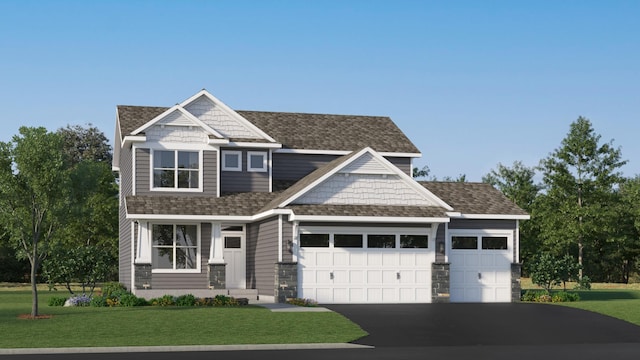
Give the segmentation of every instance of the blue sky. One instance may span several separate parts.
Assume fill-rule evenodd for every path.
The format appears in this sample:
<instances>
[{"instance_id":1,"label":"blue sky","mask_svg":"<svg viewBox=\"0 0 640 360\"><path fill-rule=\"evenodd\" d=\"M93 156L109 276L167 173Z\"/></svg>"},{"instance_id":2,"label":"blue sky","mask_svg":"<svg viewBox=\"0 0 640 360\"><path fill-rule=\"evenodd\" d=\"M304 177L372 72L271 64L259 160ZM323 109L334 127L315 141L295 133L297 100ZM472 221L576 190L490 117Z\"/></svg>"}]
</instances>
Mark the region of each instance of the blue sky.
<instances>
[{"instance_id":1,"label":"blue sky","mask_svg":"<svg viewBox=\"0 0 640 360\"><path fill-rule=\"evenodd\" d=\"M509 166L517 159L532 167L558 147L569 130L569 124L582 115L590 119L603 141L613 140L629 163L622 170L629 177L640 172L640 1L162 1L30 1L0 0L0 141L7 141L23 126L44 126L51 130L71 124L92 123L113 140L117 104L167 106L183 101L204 87L233 109L390 116L424 154L414 165L429 166L436 177L467 175L468 180L477 181L500 162Z\"/></svg>"}]
</instances>

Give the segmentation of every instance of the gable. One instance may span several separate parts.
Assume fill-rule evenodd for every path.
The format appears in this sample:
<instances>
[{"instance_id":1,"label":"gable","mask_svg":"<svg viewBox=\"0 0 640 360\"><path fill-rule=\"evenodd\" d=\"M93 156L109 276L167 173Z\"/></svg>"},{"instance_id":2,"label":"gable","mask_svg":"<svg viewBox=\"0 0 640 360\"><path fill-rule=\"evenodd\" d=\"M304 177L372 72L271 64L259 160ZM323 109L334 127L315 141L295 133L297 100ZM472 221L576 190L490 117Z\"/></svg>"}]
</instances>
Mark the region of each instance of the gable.
<instances>
[{"instance_id":1,"label":"gable","mask_svg":"<svg viewBox=\"0 0 640 360\"><path fill-rule=\"evenodd\" d=\"M193 143L207 143L209 135L201 126L186 114L177 109L165 115L154 124L148 127L145 131L147 141L154 142L170 142Z\"/></svg>"},{"instance_id":2,"label":"gable","mask_svg":"<svg viewBox=\"0 0 640 360\"><path fill-rule=\"evenodd\" d=\"M224 137L229 139L233 138L240 139L256 139L267 140L261 136L241 121L235 116L219 106L206 96L202 95L184 107L188 111L204 123L219 133Z\"/></svg>"}]
</instances>

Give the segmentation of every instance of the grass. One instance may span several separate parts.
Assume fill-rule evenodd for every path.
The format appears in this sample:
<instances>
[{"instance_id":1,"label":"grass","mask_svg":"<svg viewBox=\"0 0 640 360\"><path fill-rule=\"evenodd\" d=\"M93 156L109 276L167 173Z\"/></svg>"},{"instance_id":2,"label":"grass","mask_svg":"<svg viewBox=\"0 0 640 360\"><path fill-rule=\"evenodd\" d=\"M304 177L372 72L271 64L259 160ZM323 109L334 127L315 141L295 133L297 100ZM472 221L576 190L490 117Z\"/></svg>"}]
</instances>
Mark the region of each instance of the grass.
<instances>
[{"instance_id":1,"label":"grass","mask_svg":"<svg viewBox=\"0 0 640 360\"><path fill-rule=\"evenodd\" d=\"M234 308L167 307L106 308L82 307L50 307L46 305L49 297L65 295L62 291L55 292L43 291L39 295L40 313L54 315L49 319L32 320L18 319L19 314L30 313L31 295L29 291L2 288L0 292L0 325L1 330L0 348L72 347L121 346L212 345L240 344L317 343L346 343L367 335L360 327L339 314L331 312L315 312L275 313L261 307L253 306Z\"/></svg>"},{"instance_id":2,"label":"grass","mask_svg":"<svg viewBox=\"0 0 640 360\"><path fill-rule=\"evenodd\" d=\"M555 303L559 305L591 311L620 319L640 326L640 284L592 283L592 290L586 291L576 291L580 296L581 301L568 303ZM521 283L523 289L540 289L539 287L531 283L530 279L522 278ZM572 290L576 284L568 283L567 290Z\"/></svg>"}]
</instances>

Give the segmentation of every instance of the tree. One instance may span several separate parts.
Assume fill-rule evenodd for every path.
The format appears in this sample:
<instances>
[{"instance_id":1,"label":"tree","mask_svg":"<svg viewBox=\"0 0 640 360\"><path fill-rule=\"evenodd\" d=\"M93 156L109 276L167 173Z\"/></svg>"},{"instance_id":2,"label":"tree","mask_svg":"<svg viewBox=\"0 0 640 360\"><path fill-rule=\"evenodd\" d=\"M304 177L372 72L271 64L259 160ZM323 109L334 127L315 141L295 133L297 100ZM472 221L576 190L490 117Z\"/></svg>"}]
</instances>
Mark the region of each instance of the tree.
<instances>
[{"instance_id":1,"label":"tree","mask_svg":"<svg viewBox=\"0 0 640 360\"><path fill-rule=\"evenodd\" d=\"M413 178L427 178L429 175L430 171L429 167L425 165L420 169L416 167L413 168Z\"/></svg>"},{"instance_id":2,"label":"tree","mask_svg":"<svg viewBox=\"0 0 640 360\"><path fill-rule=\"evenodd\" d=\"M77 125L72 126L68 124L66 128L59 128L57 132L62 138L63 149L67 160L70 164L77 164L84 160L90 160L100 162L111 163L112 157L111 147L108 145L108 141L105 134L91 124L87 124L87 128Z\"/></svg>"},{"instance_id":3,"label":"tree","mask_svg":"<svg viewBox=\"0 0 640 360\"><path fill-rule=\"evenodd\" d=\"M515 161L512 167L507 167L499 163L496 170L492 170L482 178L483 182L491 184L517 205L526 211L531 213L532 206L539 194L542 187L534 182L534 178L536 173L534 168L525 167L521 161ZM526 263L538 250L537 240L539 231L534 220L531 220L520 223L520 251L522 262Z\"/></svg>"},{"instance_id":4,"label":"tree","mask_svg":"<svg viewBox=\"0 0 640 360\"><path fill-rule=\"evenodd\" d=\"M95 288L97 282L107 280L112 271L111 266L113 262L112 256L103 246L91 245L72 248L57 247L51 252L46 260L43 264L43 276L46 278L50 288L55 288L55 283L62 283L72 296L74 292L71 286L72 282L79 282L82 288L82 293L91 295Z\"/></svg>"},{"instance_id":5,"label":"tree","mask_svg":"<svg viewBox=\"0 0 640 360\"><path fill-rule=\"evenodd\" d=\"M566 282L574 280L578 280L580 265L576 263L575 259L569 255L565 255L561 257L555 257L549 253L539 253L528 265L528 270L531 275L532 282L541 287L548 293L555 286L563 285L566 292Z\"/></svg>"},{"instance_id":6,"label":"tree","mask_svg":"<svg viewBox=\"0 0 640 360\"><path fill-rule=\"evenodd\" d=\"M600 272L595 266L597 257L609 235L605 230L607 224L615 223L615 213L611 204L615 203L615 188L623 181L619 168L627 162L621 159L621 150L613 147L612 142L600 144L600 135L596 134L590 121L580 116L570 127L570 131L562 141L561 146L540 162L544 192L535 203L532 213L541 228L541 235L545 249L557 255L577 253L578 262L581 266L580 279L582 275L582 268L589 269L594 273ZM585 263L585 250L592 252L591 259Z\"/></svg>"},{"instance_id":7,"label":"tree","mask_svg":"<svg viewBox=\"0 0 640 360\"><path fill-rule=\"evenodd\" d=\"M18 256L29 260L31 266L30 277L32 292L32 306L31 315L35 317L38 313L37 276L42 260L46 257L56 232L60 227L68 206L68 173L65 168L61 149L62 143L60 136L43 128L20 127L18 135L14 136L10 142L0 142L0 220L7 232L10 244L16 249Z\"/></svg>"}]
</instances>

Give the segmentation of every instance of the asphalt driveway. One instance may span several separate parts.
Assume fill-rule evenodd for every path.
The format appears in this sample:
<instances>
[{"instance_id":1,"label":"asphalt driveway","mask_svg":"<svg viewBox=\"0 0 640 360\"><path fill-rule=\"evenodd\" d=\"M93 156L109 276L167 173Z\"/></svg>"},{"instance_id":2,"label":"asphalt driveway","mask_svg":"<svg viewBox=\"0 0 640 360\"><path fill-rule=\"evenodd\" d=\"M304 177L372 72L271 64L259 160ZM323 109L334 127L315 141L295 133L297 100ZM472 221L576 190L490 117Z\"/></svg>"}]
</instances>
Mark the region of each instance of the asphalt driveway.
<instances>
[{"instance_id":1,"label":"asphalt driveway","mask_svg":"<svg viewBox=\"0 0 640 360\"><path fill-rule=\"evenodd\" d=\"M330 309L342 314L362 327L370 335L356 341L356 343L381 347L469 346L534 345L640 343L640 327L624 321L590 312L561 306L546 304L515 303L513 304L418 304L396 305L327 305Z\"/></svg>"}]
</instances>

